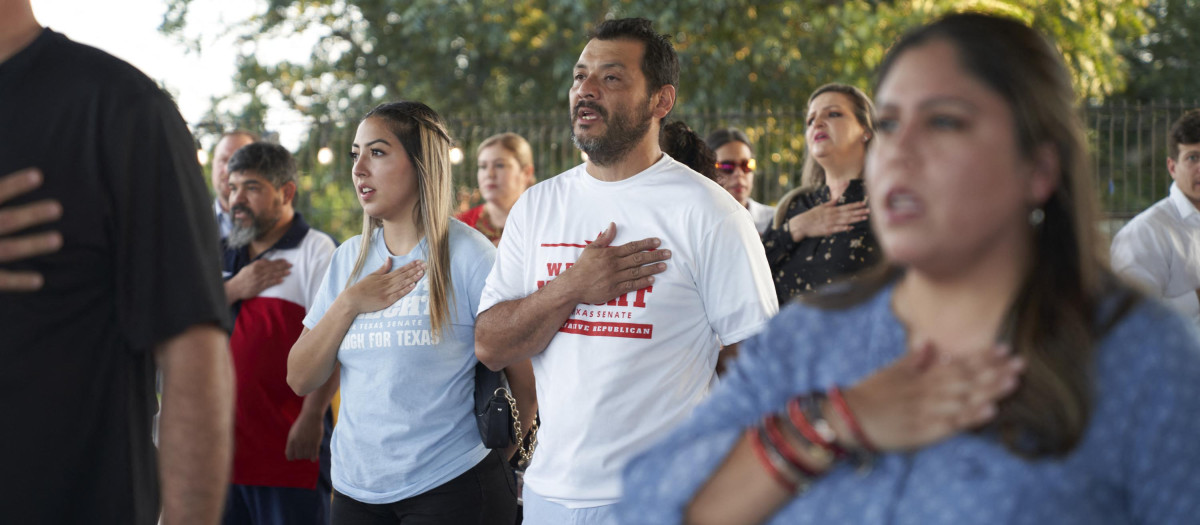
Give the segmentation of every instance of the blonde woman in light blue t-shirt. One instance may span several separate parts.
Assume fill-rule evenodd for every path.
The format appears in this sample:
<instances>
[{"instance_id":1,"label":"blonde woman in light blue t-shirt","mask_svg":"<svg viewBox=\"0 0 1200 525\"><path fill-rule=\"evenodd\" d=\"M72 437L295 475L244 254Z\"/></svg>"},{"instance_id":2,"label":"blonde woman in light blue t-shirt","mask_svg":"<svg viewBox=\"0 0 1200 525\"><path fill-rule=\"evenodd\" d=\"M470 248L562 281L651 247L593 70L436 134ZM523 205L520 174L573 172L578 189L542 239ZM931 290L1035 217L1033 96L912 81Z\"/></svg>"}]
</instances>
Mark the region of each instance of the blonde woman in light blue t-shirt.
<instances>
[{"instance_id":1,"label":"blonde woman in light blue t-shirt","mask_svg":"<svg viewBox=\"0 0 1200 525\"><path fill-rule=\"evenodd\" d=\"M339 247L304 323L306 328L289 355L288 384L302 396L338 372L342 399L332 444L333 523L399 523L402 516L418 513L440 523L513 523L516 511L515 485L502 452L484 448L473 415L474 369L474 318L482 288L495 256L494 247L479 233L451 217L450 138L438 114L418 101L384 104L369 112L359 126L352 148L354 188L364 211L363 233ZM506 370L517 391L526 379L532 392L532 373L528 362Z\"/></svg>"}]
</instances>

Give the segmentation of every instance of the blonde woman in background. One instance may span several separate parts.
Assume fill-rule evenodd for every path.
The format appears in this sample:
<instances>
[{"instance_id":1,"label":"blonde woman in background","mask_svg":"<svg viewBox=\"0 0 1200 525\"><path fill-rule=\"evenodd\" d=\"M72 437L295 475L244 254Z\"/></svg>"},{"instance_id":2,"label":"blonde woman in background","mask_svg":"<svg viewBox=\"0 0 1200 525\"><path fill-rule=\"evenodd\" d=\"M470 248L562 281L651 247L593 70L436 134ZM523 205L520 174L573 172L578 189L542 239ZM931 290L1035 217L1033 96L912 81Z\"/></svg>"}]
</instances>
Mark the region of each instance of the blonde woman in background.
<instances>
[{"instance_id":1,"label":"blonde woman in background","mask_svg":"<svg viewBox=\"0 0 1200 525\"><path fill-rule=\"evenodd\" d=\"M827 84L814 91L809 100L806 121L806 149L801 186L785 195L778 204L772 226L762 235L779 302L782 306L792 298L875 265L881 258L881 252L870 227L863 175L866 154L874 137L874 109L868 97L857 88L842 84Z\"/></svg>"},{"instance_id":2,"label":"blonde woman in background","mask_svg":"<svg viewBox=\"0 0 1200 525\"><path fill-rule=\"evenodd\" d=\"M509 212L522 193L536 182L531 148L528 142L519 135L511 132L492 136L484 140L477 149L478 165L478 187L484 200L483 204L458 215L458 219L480 231L495 245L499 244Z\"/></svg>"}]
</instances>

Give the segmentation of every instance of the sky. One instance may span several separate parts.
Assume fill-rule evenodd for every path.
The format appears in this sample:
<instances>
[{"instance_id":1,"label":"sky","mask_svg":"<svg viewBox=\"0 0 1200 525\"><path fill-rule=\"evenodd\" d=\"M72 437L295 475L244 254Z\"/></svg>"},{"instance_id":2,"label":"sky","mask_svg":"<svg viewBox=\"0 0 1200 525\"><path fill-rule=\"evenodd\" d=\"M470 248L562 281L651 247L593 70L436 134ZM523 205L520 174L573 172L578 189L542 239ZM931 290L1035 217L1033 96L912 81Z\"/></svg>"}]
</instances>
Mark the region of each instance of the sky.
<instances>
[{"instance_id":1,"label":"sky","mask_svg":"<svg viewBox=\"0 0 1200 525\"><path fill-rule=\"evenodd\" d=\"M64 34L75 41L97 47L134 65L148 76L166 86L175 96L184 119L192 126L200 122L209 108L211 98L232 93L234 89L232 77L235 72L237 45L233 37L224 33L231 24L246 20L265 5L265 0L197 0L192 2L188 17L188 35L201 35L201 53L189 52L185 46L158 32L166 6L165 0L31 0L35 16L41 24ZM267 127L280 133L280 142L289 149L296 150L306 129L302 116L285 109L281 104L267 114ZM296 37L285 41L268 42L257 47L259 59L265 62L284 60L304 60L311 53L313 38ZM208 150L212 144L202 144Z\"/></svg>"}]
</instances>

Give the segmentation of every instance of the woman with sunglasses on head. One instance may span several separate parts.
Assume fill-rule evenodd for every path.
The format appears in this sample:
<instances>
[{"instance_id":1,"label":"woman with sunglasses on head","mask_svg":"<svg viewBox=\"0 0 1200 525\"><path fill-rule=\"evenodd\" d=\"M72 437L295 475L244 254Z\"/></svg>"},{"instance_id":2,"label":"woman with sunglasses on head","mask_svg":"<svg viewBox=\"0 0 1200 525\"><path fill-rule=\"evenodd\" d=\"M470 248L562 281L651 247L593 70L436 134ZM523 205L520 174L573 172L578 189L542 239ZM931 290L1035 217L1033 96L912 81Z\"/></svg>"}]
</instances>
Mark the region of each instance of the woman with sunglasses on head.
<instances>
[{"instance_id":1,"label":"woman with sunglasses on head","mask_svg":"<svg viewBox=\"0 0 1200 525\"><path fill-rule=\"evenodd\" d=\"M474 416L474 319L482 288L496 251L483 235L451 217L451 140L439 115L420 102L398 102L377 106L361 121L352 145L352 180L364 214L363 233L338 247L288 360L288 384L301 396L340 373L341 403L332 442L333 524L387 524L419 519L421 523L514 523L516 512L515 485L502 453L484 448ZM529 362L507 369L511 381L533 380Z\"/></svg>"},{"instance_id":2,"label":"woman with sunglasses on head","mask_svg":"<svg viewBox=\"0 0 1200 525\"><path fill-rule=\"evenodd\" d=\"M477 173L479 189L485 203L458 215L458 219L480 231L495 245L499 244L509 212L522 193L536 182L534 171L532 150L528 142L518 134L509 132L489 137L480 143L477 149L478 165Z\"/></svg>"},{"instance_id":3,"label":"woman with sunglasses on head","mask_svg":"<svg viewBox=\"0 0 1200 525\"><path fill-rule=\"evenodd\" d=\"M865 188L862 179L865 157L874 135L874 109L868 97L856 87L840 84L827 84L814 91L809 100L806 121L806 149L801 186L781 198L770 229L762 236L780 304L784 304L792 298L874 266L882 256L870 227Z\"/></svg>"},{"instance_id":4,"label":"woman with sunglasses on head","mask_svg":"<svg viewBox=\"0 0 1200 525\"><path fill-rule=\"evenodd\" d=\"M903 37L879 66L879 126L866 174L877 233L891 266L788 305L758 336L743 344L738 361L694 416L628 466L621 514L625 523L758 523L1043 524L1194 523L1200 509L1200 417L1200 339L1188 320L1121 283L1102 260L1084 129L1077 115L1071 78L1054 46L1020 21L978 14L951 15Z\"/></svg>"},{"instance_id":5,"label":"woman with sunglasses on head","mask_svg":"<svg viewBox=\"0 0 1200 525\"><path fill-rule=\"evenodd\" d=\"M737 201L749 211L760 236L768 228L775 213L775 209L755 201L750 197L754 188L756 164L750 140L741 130L734 128L724 128L711 133L705 140L706 145L712 150L716 158L717 177L715 181L728 191Z\"/></svg>"}]
</instances>

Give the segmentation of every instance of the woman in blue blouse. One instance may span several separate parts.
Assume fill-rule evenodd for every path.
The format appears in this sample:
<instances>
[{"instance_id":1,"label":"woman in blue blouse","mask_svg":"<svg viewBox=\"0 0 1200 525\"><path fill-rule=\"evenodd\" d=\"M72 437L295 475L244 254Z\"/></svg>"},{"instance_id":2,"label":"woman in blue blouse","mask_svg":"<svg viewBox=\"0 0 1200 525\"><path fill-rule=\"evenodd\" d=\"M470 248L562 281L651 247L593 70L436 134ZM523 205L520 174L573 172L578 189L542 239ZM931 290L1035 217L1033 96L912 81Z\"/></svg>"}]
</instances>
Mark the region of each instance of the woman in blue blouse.
<instances>
[{"instance_id":1,"label":"woman in blue blouse","mask_svg":"<svg viewBox=\"0 0 1200 525\"><path fill-rule=\"evenodd\" d=\"M1200 508L1200 340L1187 321L1119 284L1100 257L1086 147L1069 75L1052 45L1020 22L983 15L953 15L911 33L894 46L881 66L877 91L879 124L866 175L877 234L891 267L784 309L759 336L749 341L718 389L691 419L629 465L620 513L624 523L1081 523L1194 523Z\"/></svg>"}]
</instances>

